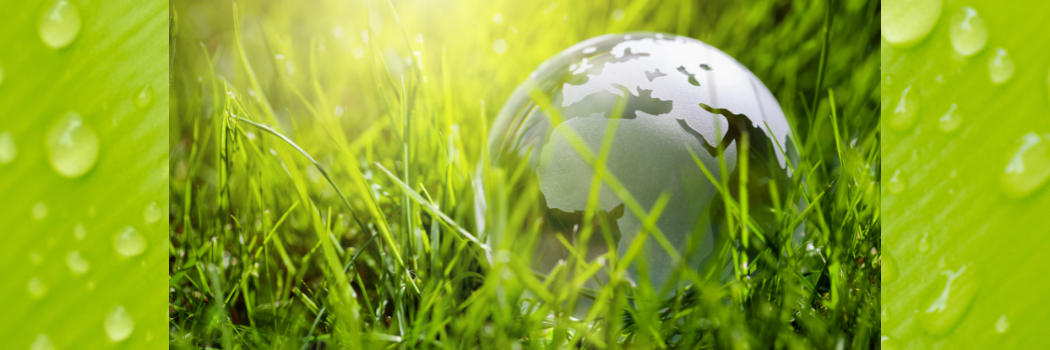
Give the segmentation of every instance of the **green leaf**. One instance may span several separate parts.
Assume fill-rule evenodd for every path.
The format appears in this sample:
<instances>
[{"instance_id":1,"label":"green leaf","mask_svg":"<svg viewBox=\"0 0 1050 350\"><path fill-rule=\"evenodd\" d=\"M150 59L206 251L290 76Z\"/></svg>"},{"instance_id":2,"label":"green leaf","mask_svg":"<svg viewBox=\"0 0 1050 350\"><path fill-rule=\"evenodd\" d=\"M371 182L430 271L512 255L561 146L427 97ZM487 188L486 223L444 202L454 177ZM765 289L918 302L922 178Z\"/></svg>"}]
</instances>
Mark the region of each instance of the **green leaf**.
<instances>
[{"instance_id":1,"label":"green leaf","mask_svg":"<svg viewBox=\"0 0 1050 350\"><path fill-rule=\"evenodd\" d=\"M167 57L168 11L165 1L97 0L72 0L64 3L4 0L0 32L0 131L0 152L7 155L0 164L0 327L0 343L5 348L25 349L46 336L55 349L134 348L166 348L167 320L161 315L166 299L168 171L168 66ZM140 254L123 257L115 246L115 237L130 227L145 240ZM129 336L116 343L127 331L127 319L112 320L107 328L107 314L123 308L134 324ZM82 138L93 132L97 140L97 159L92 163ZM55 124L71 111L80 117L72 124ZM62 148L70 158L58 159L60 172L54 169L50 156L62 156ZM63 9L54 17L44 13L57 6ZM119 247L126 253L139 251L134 245ZM79 26L73 19L70 8L79 15ZM49 135L58 146L47 147ZM61 46L72 32L76 32L67 45ZM61 129L48 134L54 125Z\"/></svg>"},{"instance_id":2,"label":"green leaf","mask_svg":"<svg viewBox=\"0 0 1050 350\"><path fill-rule=\"evenodd\" d=\"M947 1L932 31L912 48L896 48L882 41L883 129L885 133L883 207L886 222L883 247L899 264L899 279L883 286L882 335L924 348L1019 348L1044 346L1043 326L1050 322L1050 316L1041 305L1050 293L1050 280L1042 277L1050 261L1044 253L1050 249L1050 222L1046 221L1050 200L1050 187L1044 182L1040 187L1018 189L1005 174L1009 163L1028 133L1050 134L1050 105L1048 99L1050 65L1045 44L1050 41L1043 19L1050 17L1050 3L1043 1L979 1L964 3ZM969 58L955 52L950 36L953 17L966 18L962 6L971 6L987 27L987 45ZM902 95L907 87L918 102L914 125L902 128L893 122ZM993 83L988 63L996 58L1003 48L1016 67L1011 79L999 85ZM1034 152L1024 157L1028 170L1050 168L1050 154ZM1010 326L1001 332L995 326L1004 315ZM953 118L962 119L953 131Z\"/></svg>"}]
</instances>

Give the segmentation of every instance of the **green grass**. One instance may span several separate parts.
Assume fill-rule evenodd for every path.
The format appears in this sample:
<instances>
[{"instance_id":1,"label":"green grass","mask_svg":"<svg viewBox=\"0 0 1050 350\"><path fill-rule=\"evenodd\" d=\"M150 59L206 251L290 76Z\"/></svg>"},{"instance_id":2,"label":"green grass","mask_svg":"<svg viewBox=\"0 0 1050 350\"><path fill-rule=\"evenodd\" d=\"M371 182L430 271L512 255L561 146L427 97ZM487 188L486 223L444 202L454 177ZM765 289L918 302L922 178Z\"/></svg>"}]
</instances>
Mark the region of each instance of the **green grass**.
<instances>
[{"instance_id":1,"label":"green grass","mask_svg":"<svg viewBox=\"0 0 1050 350\"><path fill-rule=\"evenodd\" d=\"M910 49L895 48L884 42L882 52L884 104L887 118L899 100L903 89L910 85L920 98L917 120L909 129L886 129L883 175L887 180L899 171L899 182L905 185L898 191L883 191L884 213L893 219L886 222L886 247L899 264L899 279L884 286L882 320L885 334L900 348L1013 348L1038 347L1045 343L1043 330L1050 317L1045 307L1037 307L1050 292L1050 281L1040 277L1048 261L1043 252L1050 248L1046 210L1050 205L1050 189L1045 183L1020 199L1010 195L1001 182L1011 156L1017 152L1024 134L1050 132L1049 61L1046 48L1030 44L1050 40L1039 19L1050 16L1050 3L1035 1L1000 2L988 1L947 1L936 25L925 39ZM954 324L935 336L913 312L930 306L929 294L942 292L946 279L941 273L965 268L963 281L977 291L969 302L949 300L960 313ZM949 37L951 18L961 11L962 6L972 6L988 27L988 39L985 48L968 59L954 53ZM992 85L987 66L999 47L1005 49L1015 65L1014 77L1001 86ZM941 132L938 121L954 106L963 123L951 133ZM1028 159L1029 168L1046 167L1050 162L1045 154ZM1010 326L1000 333L995 325L1004 316Z\"/></svg>"},{"instance_id":2,"label":"green grass","mask_svg":"<svg viewBox=\"0 0 1050 350\"><path fill-rule=\"evenodd\" d=\"M176 348L532 348L578 346L589 348L836 348L876 348L878 344L880 222L879 173L878 3L860 1L802 4L773 1L641 2L321 2L308 8L295 1L239 4L178 1L172 3L178 29L172 32L171 161L170 341ZM747 250L728 245L721 253L736 269L728 284L680 266L675 272L694 283L666 301L644 280L636 287L616 275L598 290L581 290L579 279L605 268L621 272L633 255L607 257L608 267L571 258L558 274L540 275L529 270L527 252L487 244L491 232L528 237L536 232L537 192L508 193L502 190L530 184L516 169L482 166L489 126L508 94L544 60L579 41L602 34L639 30L660 31L695 37L724 50L752 69L774 93L794 126L801 157L789 187L777 190L784 203L808 203L778 207L773 230L744 230L730 222L730 231L751 232ZM475 182L484 176L486 230L479 232L475 214ZM726 194L727 217L742 218L755 214ZM581 298L598 298L593 309L580 319L572 311ZM803 224L808 238L802 246L789 245L792 229ZM506 53L493 51L497 39L506 43ZM654 238L637 244L660 244Z\"/></svg>"},{"instance_id":3,"label":"green grass","mask_svg":"<svg viewBox=\"0 0 1050 350\"><path fill-rule=\"evenodd\" d=\"M60 50L46 46L38 33L38 23L52 1L0 1L4 13L0 25L0 68L0 133L10 135L15 149L14 158L0 164L0 308L0 348L27 349L42 333L56 349L164 348L167 325L161 314L164 304L167 225L163 217L168 204L167 170L168 90L165 38L169 11L161 1L73 1L82 18L77 37ZM52 168L46 144L50 128L69 111L80 115L83 126L93 129L98 138L98 156L92 167L80 177L67 178ZM104 327L105 316L119 304L134 320L134 332L119 344L108 339ZM114 249L114 236L131 226L146 240L145 250L138 256L123 258ZM39 204L47 214L36 219L33 214ZM152 91L152 97L139 99L143 90ZM83 227L83 235L77 238L77 226ZM147 220L146 210L156 208Z\"/></svg>"}]
</instances>

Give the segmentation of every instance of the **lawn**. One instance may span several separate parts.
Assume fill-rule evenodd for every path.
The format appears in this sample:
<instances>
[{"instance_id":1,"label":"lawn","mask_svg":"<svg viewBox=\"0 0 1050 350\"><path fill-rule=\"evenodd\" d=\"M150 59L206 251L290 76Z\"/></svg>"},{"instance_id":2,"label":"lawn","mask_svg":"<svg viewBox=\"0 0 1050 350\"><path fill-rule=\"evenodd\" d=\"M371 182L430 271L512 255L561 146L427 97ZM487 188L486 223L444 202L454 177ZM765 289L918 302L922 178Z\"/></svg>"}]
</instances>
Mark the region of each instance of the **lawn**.
<instances>
[{"instance_id":1,"label":"lawn","mask_svg":"<svg viewBox=\"0 0 1050 350\"><path fill-rule=\"evenodd\" d=\"M174 348L527 348L554 347L615 348L877 348L880 342L881 182L879 3L875 1L793 2L778 1L444 2L442 1L317 1L308 6L296 1L246 2L172 1L170 119L169 338ZM541 62L580 41L603 34L650 30L696 38L727 52L754 72L777 97L797 137L792 139L801 156L789 186L778 190L787 205L776 207L770 228L735 237L722 256L733 266L732 279L698 278L668 299L647 283L614 279L598 288L585 290L569 274L608 268L600 263L570 259L561 272L542 276L529 270L527 254L508 245L490 246L486 238L494 232L527 236L538 225L530 219L539 198L529 195L511 196L501 189L529 183L510 169L483 164L490 126L508 96ZM726 196L726 217L749 217L747 202ZM599 300L583 317L572 310L585 297ZM791 244L790 237L799 224L805 232L803 244ZM675 273L696 275L688 267L678 266ZM491 204L478 214L478 197ZM740 230L730 219L727 230ZM476 188L483 176L485 192Z\"/></svg>"}]
</instances>

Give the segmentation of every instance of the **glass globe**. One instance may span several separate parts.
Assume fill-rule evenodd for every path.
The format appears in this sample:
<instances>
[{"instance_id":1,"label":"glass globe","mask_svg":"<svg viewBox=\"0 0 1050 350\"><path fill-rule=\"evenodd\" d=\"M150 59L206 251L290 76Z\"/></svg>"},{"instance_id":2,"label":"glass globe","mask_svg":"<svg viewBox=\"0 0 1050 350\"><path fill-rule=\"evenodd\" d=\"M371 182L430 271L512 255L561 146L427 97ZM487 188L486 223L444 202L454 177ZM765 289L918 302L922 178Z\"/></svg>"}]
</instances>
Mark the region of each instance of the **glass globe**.
<instances>
[{"instance_id":1,"label":"glass globe","mask_svg":"<svg viewBox=\"0 0 1050 350\"><path fill-rule=\"evenodd\" d=\"M508 191L538 189L541 205L535 215L543 218L532 265L537 272L547 273L570 255L556 235L576 245L594 178L594 160L607 148L606 169L618 186L610 186L609 175L598 191L595 224L612 234L595 233L588 243L587 259L595 259L614 246L621 257L643 229L643 223L663 194L668 198L655 225L675 250L696 270L716 268L724 279L729 268L715 257L716 247L729 242L725 226L725 206L718 191L697 163L697 159L721 183L719 157L723 153L732 197L739 199L739 154L741 138L749 139L747 188L749 212L764 232L776 232L777 226L769 183L776 182L783 199L791 172L787 159L798 157L789 139L791 129L776 99L758 78L733 58L712 46L691 38L657 33L608 34L581 42L547 60L514 91L498 115L489 136L488 165L508 169L524 169L523 181L537 181L537 186L518 186ZM648 280L658 289L671 278L675 267L665 247L650 236L639 259L645 259ZM494 248L503 241L501 232L489 232ZM628 269L629 278L639 280L637 262Z\"/></svg>"}]
</instances>

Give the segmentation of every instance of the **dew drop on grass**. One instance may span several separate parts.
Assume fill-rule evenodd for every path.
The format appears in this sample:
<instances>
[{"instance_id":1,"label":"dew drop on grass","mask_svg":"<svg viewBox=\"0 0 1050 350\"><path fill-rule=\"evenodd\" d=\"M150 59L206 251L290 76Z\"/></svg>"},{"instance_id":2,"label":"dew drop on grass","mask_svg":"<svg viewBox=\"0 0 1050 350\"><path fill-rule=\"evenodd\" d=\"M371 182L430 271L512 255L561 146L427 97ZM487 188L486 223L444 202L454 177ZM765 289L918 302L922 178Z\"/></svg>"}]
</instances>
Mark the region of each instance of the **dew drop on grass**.
<instances>
[{"instance_id":1,"label":"dew drop on grass","mask_svg":"<svg viewBox=\"0 0 1050 350\"><path fill-rule=\"evenodd\" d=\"M8 164L14 161L14 160L17 155L17 150L12 133L5 131L0 133L0 165L4 164Z\"/></svg>"},{"instance_id":2,"label":"dew drop on grass","mask_svg":"<svg viewBox=\"0 0 1050 350\"><path fill-rule=\"evenodd\" d=\"M996 323L995 326L996 331L1001 334L1006 332L1008 330L1009 326L1009 322L1006 316L1002 315Z\"/></svg>"},{"instance_id":3,"label":"dew drop on grass","mask_svg":"<svg viewBox=\"0 0 1050 350\"><path fill-rule=\"evenodd\" d=\"M104 329L107 336L112 342L120 342L125 340L130 336L134 329L134 322L131 316L123 306L117 305L107 314L104 323Z\"/></svg>"},{"instance_id":4,"label":"dew drop on grass","mask_svg":"<svg viewBox=\"0 0 1050 350\"><path fill-rule=\"evenodd\" d=\"M1011 157L1002 176L1001 186L1008 196L1015 198L1023 198L1045 184L1050 176L1050 135L1031 132L1022 136L1021 145Z\"/></svg>"},{"instance_id":5,"label":"dew drop on grass","mask_svg":"<svg viewBox=\"0 0 1050 350\"><path fill-rule=\"evenodd\" d=\"M43 297L48 292L48 288L46 284L38 277L34 277L29 280L27 286L27 290L31 298L35 299L39 299Z\"/></svg>"},{"instance_id":6,"label":"dew drop on grass","mask_svg":"<svg viewBox=\"0 0 1050 350\"><path fill-rule=\"evenodd\" d=\"M68 266L73 274L77 275L81 275L85 273L89 270L90 266L89 262L84 259L81 255L79 251L75 250L67 255L66 261Z\"/></svg>"},{"instance_id":7,"label":"dew drop on grass","mask_svg":"<svg viewBox=\"0 0 1050 350\"><path fill-rule=\"evenodd\" d=\"M77 240L83 240L86 236L86 230L85 226L81 223L78 223L74 228L74 238Z\"/></svg>"},{"instance_id":8,"label":"dew drop on grass","mask_svg":"<svg viewBox=\"0 0 1050 350\"><path fill-rule=\"evenodd\" d=\"M960 113L956 111L957 105L953 103L950 108L939 120L939 128L942 132L946 133L950 133L954 131L961 125L962 121L962 117Z\"/></svg>"},{"instance_id":9,"label":"dew drop on grass","mask_svg":"<svg viewBox=\"0 0 1050 350\"><path fill-rule=\"evenodd\" d=\"M1008 81L1014 73L1015 69L1015 65L1005 49L996 47L994 55L989 60L988 65L989 75L993 84L999 85Z\"/></svg>"},{"instance_id":10,"label":"dew drop on grass","mask_svg":"<svg viewBox=\"0 0 1050 350\"><path fill-rule=\"evenodd\" d=\"M890 192L894 194L899 194L903 192L907 188L908 184L906 178L902 175L900 170L897 170L891 178L887 185Z\"/></svg>"},{"instance_id":11,"label":"dew drop on grass","mask_svg":"<svg viewBox=\"0 0 1050 350\"><path fill-rule=\"evenodd\" d=\"M37 252L32 250L29 254L29 256L30 262L34 265L39 265L42 263L43 259L41 255Z\"/></svg>"},{"instance_id":12,"label":"dew drop on grass","mask_svg":"<svg viewBox=\"0 0 1050 350\"><path fill-rule=\"evenodd\" d=\"M929 233L924 233L924 235L920 238L918 242L917 247L920 253L925 253L929 251L932 245L932 238L929 238Z\"/></svg>"},{"instance_id":13,"label":"dew drop on grass","mask_svg":"<svg viewBox=\"0 0 1050 350\"><path fill-rule=\"evenodd\" d=\"M47 217L48 211L48 207L45 203L41 202L37 202L32 209L32 218L37 221L41 221Z\"/></svg>"},{"instance_id":14,"label":"dew drop on grass","mask_svg":"<svg viewBox=\"0 0 1050 350\"><path fill-rule=\"evenodd\" d=\"M899 276L899 272L897 263L895 259L889 252L884 250L881 259L881 269L882 284L892 284L897 280Z\"/></svg>"},{"instance_id":15,"label":"dew drop on grass","mask_svg":"<svg viewBox=\"0 0 1050 350\"><path fill-rule=\"evenodd\" d=\"M124 257L133 257L139 255L145 250L146 242L140 233L133 226L127 226L114 236L113 241L114 248L118 254Z\"/></svg>"},{"instance_id":16,"label":"dew drop on grass","mask_svg":"<svg viewBox=\"0 0 1050 350\"><path fill-rule=\"evenodd\" d=\"M152 87L147 85L135 96L135 105L139 108L144 108L149 106L152 102L154 94L154 91Z\"/></svg>"},{"instance_id":17,"label":"dew drop on grass","mask_svg":"<svg viewBox=\"0 0 1050 350\"><path fill-rule=\"evenodd\" d=\"M42 333L37 335L30 347L30 350L54 350L54 347L49 337L45 334Z\"/></svg>"},{"instance_id":18,"label":"dew drop on grass","mask_svg":"<svg viewBox=\"0 0 1050 350\"><path fill-rule=\"evenodd\" d=\"M912 92L912 86L908 86L902 91L901 96L897 103L893 108L892 114L889 119L889 124L891 128L900 131L906 130L912 126L917 118L919 107L917 92Z\"/></svg>"},{"instance_id":19,"label":"dew drop on grass","mask_svg":"<svg viewBox=\"0 0 1050 350\"><path fill-rule=\"evenodd\" d=\"M50 127L47 137L47 145L49 161L53 169L59 174L68 178L75 178L81 176L93 167L98 157L99 147L98 137L92 128L84 122L81 116L75 112L68 112Z\"/></svg>"},{"instance_id":20,"label":"dew drop on grass","mask_svg":"<svg viewBox=\"0 0 1050 350\"><path fill-rule=\"evenodd\" d=\"M67 46L76 38L80 30L81 24L81 18L77 7L68 0L55 0L45 11L40 18L38 31L40 37L44 44L53 49L59 49Z\"/></svg>"},{"instance_id":21,"label":"dew drop on grass","mask_svg":"<svg viewBox=\"0 0 1050 350\"><path fill-rule=\"evenodd\" d=\"M958 53L964 56L971 56L979 52L985 47L988 35L986 26L983 20L973 8L963 6L952 18L950 26L950 39L953 49Z\"/></svg>"},{"instance_id":22,"label":"dew drop on grass","mask_svg":"<svg viewBox=\"0 0 1050 350\"><path fill-rule=\"evenodd\" d=\"M143 214L146 224L152 224L160 220L162 214L159 205L155 202L151 202L145 209Z\"/></svg>"},{"instance_id":23,"label":"dew drop on grass","mask_svg":"<svg viewBox=\"0 0 1050 350\"><path fill-rule=\"evenodd\" d=\"M937 22L942 12L944 0L887 0L882 3L881 30L882 35L892 46L905 47L911 46L921 41L928 35Z\"/></svg>"},{"instance_id":24,"label":"dew drop on grass","mask_svg":"<svg viewBox=\"0 0 1050 350\"><path fill-rule=\"evenodd\" d=\"M956 271L947 270L942 272L937 278L937 282L926 291L924 301L918 311L918 320L927 333L937 336L945 335L953 331L968 310L980 286L973 272L967 272L967 266L963 266Z\"/></svg>"}]
</instances>

